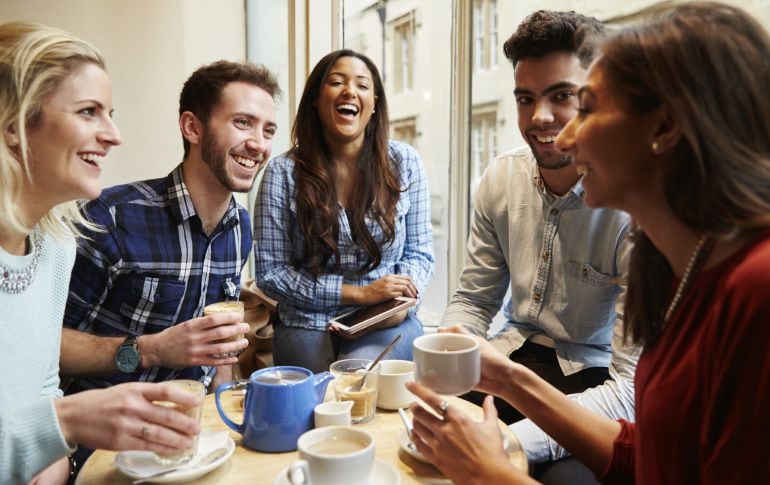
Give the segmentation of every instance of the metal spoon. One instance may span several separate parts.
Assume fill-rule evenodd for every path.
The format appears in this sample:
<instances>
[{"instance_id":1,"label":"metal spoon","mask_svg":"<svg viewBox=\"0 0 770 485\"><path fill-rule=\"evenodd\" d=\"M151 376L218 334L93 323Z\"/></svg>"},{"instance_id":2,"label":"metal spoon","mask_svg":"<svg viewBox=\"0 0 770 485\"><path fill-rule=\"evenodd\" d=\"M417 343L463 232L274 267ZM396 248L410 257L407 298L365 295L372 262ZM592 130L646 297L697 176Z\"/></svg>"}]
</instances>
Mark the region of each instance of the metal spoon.
<instances>
[{"instance_id":1,"label":"metal spoon","mask_svg":"<svg viewBox=\"0 0 770 485\"><path fill-rule=\"evenodd\" d=\"M370 370L376 367L379 362L387 353L397 341L401 338L401 334L398 334L385 348L376 358L368 368L360 380L359 380L347 388L347 392L357 392L361 390L365 382L367 377Z\"/></svg>"},{"instance_id":2,"label":"metal spoon","mask_svg":"<svg viewBox=\"0 0 770 485\"><path fill-rule=\"evenodd\" d=\"M195 468L199 468L207 466L219 459L227 452L226 448L222 447L213 450L199 460L194 466ZM161 471L145 477L133 481L134 485L140 484L177 471L181 469L186 468L191 464L186 463L179 466Z\"/></svg>"}]
</instances>

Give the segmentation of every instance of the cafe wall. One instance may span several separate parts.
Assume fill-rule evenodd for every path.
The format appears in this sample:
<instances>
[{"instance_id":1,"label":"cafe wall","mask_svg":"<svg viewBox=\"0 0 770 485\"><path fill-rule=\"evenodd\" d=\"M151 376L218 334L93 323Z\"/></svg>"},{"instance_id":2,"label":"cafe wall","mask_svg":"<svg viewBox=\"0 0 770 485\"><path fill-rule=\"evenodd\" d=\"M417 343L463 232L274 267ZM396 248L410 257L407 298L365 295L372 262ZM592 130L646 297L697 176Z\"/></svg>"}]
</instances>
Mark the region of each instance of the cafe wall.
<instances>
[{"instance_id":1,"label":"cafe wall","mask_svg":"<svg viewBox=\"0 0 770 485\"><path fill-rule=\"evenodd\" d=\"M1 0L0 21L19 20L38 22L65 29L91 42L101 50L106 59L113 86L115 118L124 138L124 144L114 149L104 163L103 181L105 186L165 175L182 159L182 145L177 122L178 98L182 84L192 71L202 64L220 59L243 60L246 55L245 28L245 9L243 0Z\"/></svg>"}]
</instances>

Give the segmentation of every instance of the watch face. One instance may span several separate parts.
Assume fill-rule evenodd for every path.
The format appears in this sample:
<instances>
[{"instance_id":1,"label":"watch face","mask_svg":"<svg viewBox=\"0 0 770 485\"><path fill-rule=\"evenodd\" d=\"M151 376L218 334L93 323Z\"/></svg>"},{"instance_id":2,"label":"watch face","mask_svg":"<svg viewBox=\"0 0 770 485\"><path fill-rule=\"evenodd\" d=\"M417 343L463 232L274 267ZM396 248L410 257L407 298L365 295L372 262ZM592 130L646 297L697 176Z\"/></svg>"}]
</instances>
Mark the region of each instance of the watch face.
<instances>
[{"instance_id":1,"label":"watch face","mask_svg":"<svg viewBox=\"0 0 770 485\"><path fill-rule=\"evenodd\" d=\"M116 367L122 372L132 372L136 370L140 363L141 356L133 347L121 347L117 353L116 358Z\"/></svg>"}]
</instances>

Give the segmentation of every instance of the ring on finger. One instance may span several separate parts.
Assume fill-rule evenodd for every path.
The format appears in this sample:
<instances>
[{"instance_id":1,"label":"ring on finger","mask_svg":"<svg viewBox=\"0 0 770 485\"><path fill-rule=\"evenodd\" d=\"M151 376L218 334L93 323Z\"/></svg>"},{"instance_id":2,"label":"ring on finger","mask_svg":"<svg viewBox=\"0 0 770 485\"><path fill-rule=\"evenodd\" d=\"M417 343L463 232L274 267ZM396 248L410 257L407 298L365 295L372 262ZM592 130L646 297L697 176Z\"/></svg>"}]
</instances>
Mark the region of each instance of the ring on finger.
<instances>
[{"instance_id":1,"label":"ring on finger","mask_svg":"<svg viewBox=\"0 0 770 485\"><path fill-rule=\"evenodd\" d=\"M450 406L449 402L446 400L442 400L435 409L438 414L443 417L446 415L447 411Z\"/></svg>"}]
</instances>

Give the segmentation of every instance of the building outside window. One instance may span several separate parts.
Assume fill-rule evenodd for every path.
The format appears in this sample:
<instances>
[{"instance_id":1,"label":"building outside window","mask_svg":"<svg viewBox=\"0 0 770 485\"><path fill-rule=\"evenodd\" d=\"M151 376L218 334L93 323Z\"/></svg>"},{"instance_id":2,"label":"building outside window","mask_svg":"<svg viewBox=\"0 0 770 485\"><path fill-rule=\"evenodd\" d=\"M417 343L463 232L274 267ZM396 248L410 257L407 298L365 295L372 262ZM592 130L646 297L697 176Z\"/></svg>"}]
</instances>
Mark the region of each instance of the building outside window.
<instances>
[{"instance_id":1,"label":"building outside window","mask_svg":"<svg viewBox=\"0 0 770 485\"><path fill-rule=\"evenodd\" d=\"M487 104L473 107L471 126L471 188L473 194L478 184L481 176L491 160L498 154L497 139L498 112L497 103Z\"/></svg>"},{"instance_id":2,"label":"building outside window","mask_svg":"<svg viewBox=\"0 0 770 485\"><path fill-rule=\"evenodd\" d=\"M390 22L393 34L392 35L393 59L395 83L395 92L399 93L412 90L414 86L414 69L415 53L415 19L414 10Z\"/></svg>"},{"instance_id":3,"label":"building outside window","mask_svg":"<svg viewBox=\"0 0 770 485\"><path fill-rule=\"evenodd\" d=\"M473 5L473 59L474 71L479 71L492 68L497 66L499 45L498 44L497 15L497 0L474 0Z\"/></svg>"},{"instance_id":4,"label":"building outside window","mask_svg":"<svg viewBox=\"0 0 770 485\"><path fill-rule=\"evenodd\" d=\"M391 138L408 144L417 149L417 129L416 116L407 118L391 121Z\"/></svg>"}]
</instances>

